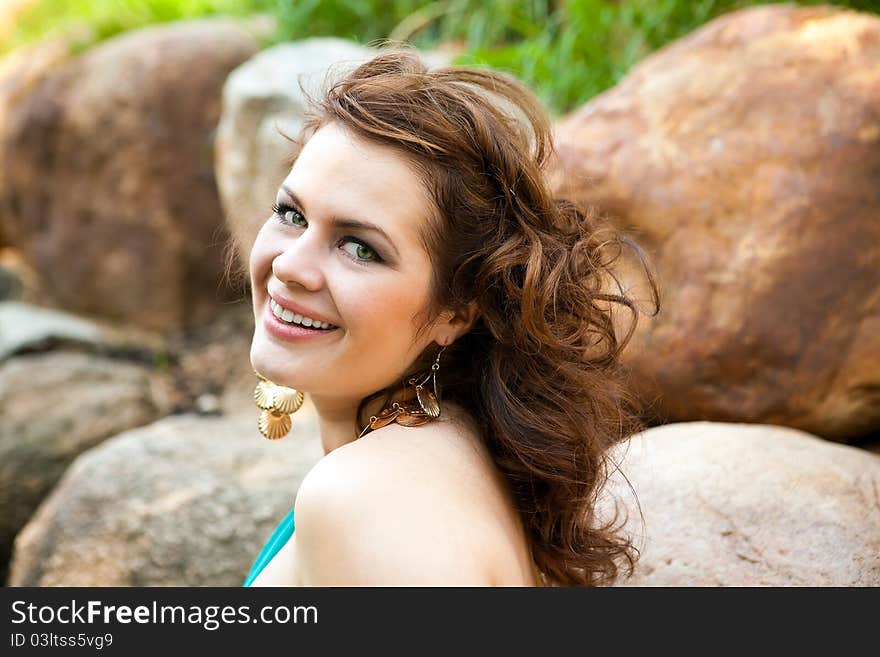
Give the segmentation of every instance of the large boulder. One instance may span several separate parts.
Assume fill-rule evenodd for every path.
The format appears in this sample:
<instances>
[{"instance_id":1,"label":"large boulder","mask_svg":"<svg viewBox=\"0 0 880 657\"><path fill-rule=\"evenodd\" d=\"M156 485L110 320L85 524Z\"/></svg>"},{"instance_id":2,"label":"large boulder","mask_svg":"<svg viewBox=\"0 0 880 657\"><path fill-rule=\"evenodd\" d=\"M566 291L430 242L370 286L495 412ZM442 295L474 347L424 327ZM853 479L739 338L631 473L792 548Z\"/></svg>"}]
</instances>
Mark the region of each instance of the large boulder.
<instances>
[{"instance_id":1,"label":"large boulder","mask_svg":"<svg viewBox=\"0 0 880 657\"><path fill-rule=\"evenodd\" d=\"M314 408L308 403L295 415L293 432L281 441L265 441L257 432L254 417L214 418L180 415L122 434L80 456L16 540L10 586L240 585L262 544L293 503L302 478L323 455ZM643 551L634 576L622 585L880 585L880 516L876 513L880 483L880 457L863 450L835 444L783 427L700 422L669 425L648 430L634 437L616 456L639 498L644 524L625 480L614 474L603 500L619 499L629 511L629 531Z\"/></svg>"},{"instance_id":2,"label":"large boulder","mask_svg":"<svg viewBox=\"0 0 880 657\"><path fill-rule=\"evenodd\" d=\"M213 137L220 114L222 85L231 70L256 52L259 44L248 28L233 20L211 19L150 27L118 36L58 66L56 51L45 53L46 64L28 69L22 64L7 76L10 88L1 93L8 102L0 114L0 230L4 242L19 248L40 275L42 299L70 310L125 320L150 328L178 327L205 320L231 293L222 286L224 227L213 171Z\"/></svg>"},{"instance_id":3,"label":"large boulder","mask_svg":"<svg viewBox=\"0 0 880 657\"><path fill-rule=\"evenodd\" d=\"M643 551L632 578L619 581L622 585L651 586L880 586L880 456L864 450L831 442L788 427L691 421L655 427L633 437L615 456L637 497L619 473L613 473L606 495L620 501L629 514L627 531ZM642 521L636 499L645 517Z\"/></svg>"},{"instance_id":4,"label":"large boulder","mask_svg":"<svg viewBox=\"0 0 880 657\"><path fill-rule=\"evenodd\" d=\"M15 50L0 59L0 153L2 153L3 144L8 138L9 126L15 123L16 108L25 99L48 77L57 72L69 59L69 46L63 39L52 39ZM9 220L5 216L10 210L0 201L0 250L11 242L7 233ZM4 189L4 182L0 175L0 190Z\"/></svg>"},{"instance_id":5,"label":"large boulder","mask_svg":"<svg viewBox=\"0 0 880 657\"><path fill-rule=\"evenodd\" d=\"M0 301L0 362L16 354L38 351L60 347L73 347L87 351L126 353L145 355L162 347L162 339L157 334L132 327L109 325L86 318L54 309L41 307L17 301Z\"/></svg>"},{"instance_id":6,"label":"large boulder","mask_svg":"<svg viewBox=\"0 0 880 657\"><path fill-rule=\"evenodd\" d=\"M294 415L292 432L282 440L268 441L257 432L256 412L251 418L207 418L191 415L170 416L151 425L121 434L79 457L16 541L9 586L240 586L269 534L293 505L300 481L323 454L314 408L308 403Z\"/></svg>"},{"instance_id":7,"label":"large boulder","mask_svg":"<svg viewBox=\"0 0 880 657\"><path fill-rule=\"evenodd\" d=\"M380 51L338 38L322 37L280 44L262 51L230 73L223 90L223 110L216 141L216 175L228 226L239 257L239 273L246 270L247 257L261 225L268 219L280 185L288 171L287 163L296 153L296 145L285 137L295 138L302 126L307 103L306 95L318 95L325 81L337 78ZM446 65L452 59L451 51L422 52L423 59L431 67Z\"/></svg>"},{"instance_id":8,"label":"large boulder","mask_svg":"<svg viewBox=\"0 0 880 657\"><path fill-rule=\"evenodd\" d=\"M93 354L62 351L18 356L0 363L0 509L0 575L4 574L15 537L77 456L108 438L128 429L151 423L162 413L162 402L156 397L150 372L143 366Z\"/></svg>"},{"instance_id":9,"label":"large boulder","mask_svg":"<svg viewBox=\"0 0 880 657\"><path fill-rule=\"evenodd\" d=\"M771 5L726 14L642 61L616 86L558 122L554 129L560 157L552 176L557 194L600 207L641 242L658 269L663 309L651 322L642 322L625 356L640 397L655 401L656 423L700 419L787 425L835 440L853 440L880 431L880 199L877 176L880 165L880 17L832 8ZM621 272L622 282L640 298L649 299L645 283L629 260Z\"/></svg>"}]
</instances>

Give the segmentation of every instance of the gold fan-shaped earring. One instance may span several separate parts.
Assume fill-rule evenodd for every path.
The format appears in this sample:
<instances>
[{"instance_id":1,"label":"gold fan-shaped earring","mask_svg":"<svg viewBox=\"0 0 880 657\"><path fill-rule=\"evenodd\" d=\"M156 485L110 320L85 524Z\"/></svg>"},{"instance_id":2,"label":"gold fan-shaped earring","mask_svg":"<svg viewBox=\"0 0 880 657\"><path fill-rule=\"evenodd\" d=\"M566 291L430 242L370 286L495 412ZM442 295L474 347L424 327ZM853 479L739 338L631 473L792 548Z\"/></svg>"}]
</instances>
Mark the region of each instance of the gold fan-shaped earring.
<instances>
[{"instance_id":1,"label":"gold fan-shaped earring","mask_svg":"<svg viewBox=\"0 0 880 657\"><path fill-rule=\"evenodd\" d=\"M260 379L254 391L254 401L262 411L259 418L258 427L263 436L272 440L280 439L288 434L292 425L290 415L298 410L304 403L304 394L300 391L276 384L254 371L255 375Z\"/></svg>"}]
</instances>

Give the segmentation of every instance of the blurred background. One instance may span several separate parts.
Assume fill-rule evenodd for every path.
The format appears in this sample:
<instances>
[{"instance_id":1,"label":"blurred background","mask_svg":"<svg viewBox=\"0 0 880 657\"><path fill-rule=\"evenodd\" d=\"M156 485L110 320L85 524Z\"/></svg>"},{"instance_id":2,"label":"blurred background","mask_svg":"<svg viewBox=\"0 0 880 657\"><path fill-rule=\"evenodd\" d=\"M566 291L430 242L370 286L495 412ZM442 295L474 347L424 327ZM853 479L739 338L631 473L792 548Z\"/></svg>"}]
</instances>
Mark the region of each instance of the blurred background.
<instances>
[{"instance_id":1,"label":"blurred background","mask_svg":"<svg viewBox=\"0 0 880 657\"><path fill-rule=\"evenodd\" d=\"M63 36L79 52L120 33L153 24L218 15L244 17L262 13L272 24L260 37L261 46L319 36L335 36L361 43L387 38L407 40L421 48L449 47L457 54L452 63L485 65L510 70L535 90L555 116L564 113L617 83L635 63L654 51L724 13L765 3L748 0L592 0L552 1L452 0L445 2L425 2L421 0L349 0L345 1L289 0L2 0L0 22L0 54L39 40ZM785 4L804 6L829 5L869 12L880 13L878 0L857 0L825 3L809 0Z\"/></svg>"},{"instance_id":2,"label":"blurred background","mask_svg":"<svg viewBox=\"0 0 880 657\"><path fill-rule=\"evenodd\" d=\"M429 64L492 67L521 79L539 95L552 119L557 150L547 172L555 193L597 207L641 244L658 272L663 311L640 319L623 364L648 426L623 463L646 514L645 547L636 585L880 585L880 41L880 1L777 3L661 0L477 1L157 0L0 0L0 578L9 585L239 585L264 541L292 505L300 480L322 454L313 410L307 402L286 439L266 442L257 432L249 351L253 320L241 259L268 215L292 145L281 134L295 134L304 112L300 83L317 86L328 71L375 55L372 40L390 38L416 44ZM634 261L623 260L620 280L651 309Z\"/></svg>"}]
</instances>

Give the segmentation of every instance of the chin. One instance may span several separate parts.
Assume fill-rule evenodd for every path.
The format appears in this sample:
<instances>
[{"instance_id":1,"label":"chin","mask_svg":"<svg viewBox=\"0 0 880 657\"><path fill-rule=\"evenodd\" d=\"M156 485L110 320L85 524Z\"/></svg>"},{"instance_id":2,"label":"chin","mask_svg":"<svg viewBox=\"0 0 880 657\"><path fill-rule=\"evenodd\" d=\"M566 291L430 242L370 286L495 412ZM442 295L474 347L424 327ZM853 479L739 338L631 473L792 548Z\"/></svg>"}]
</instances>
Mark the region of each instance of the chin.
<instances>
[{"instance_id":1,"label":"chin","mask_svg":"<svg viewBox=\"0 0 880 657\"><path fill-rule=\"evenodd\" d=\"M286 379L290 372L286 364L286 356L272 349L263 336L256 335L252 343L250 354L250 360L252 368L261 375L276 383L293 387Z\"/></svg>"},{"instance_id":2,"label":"chin","mask_svg":"<svg viewBox=\"0 0 880 657\"><path fill-rule=\"evenodd\" d=\"M310 380L308 375L303 376L302 368L292 366L290 355L280 352L276 349L272 349L272 345L255 339L251 347L250 361L252 368L261 375L274 383L296 389L305 393L310 392L315 382ZM305 367L307 373L311 368Z\"/></svg>"}]
</instances>

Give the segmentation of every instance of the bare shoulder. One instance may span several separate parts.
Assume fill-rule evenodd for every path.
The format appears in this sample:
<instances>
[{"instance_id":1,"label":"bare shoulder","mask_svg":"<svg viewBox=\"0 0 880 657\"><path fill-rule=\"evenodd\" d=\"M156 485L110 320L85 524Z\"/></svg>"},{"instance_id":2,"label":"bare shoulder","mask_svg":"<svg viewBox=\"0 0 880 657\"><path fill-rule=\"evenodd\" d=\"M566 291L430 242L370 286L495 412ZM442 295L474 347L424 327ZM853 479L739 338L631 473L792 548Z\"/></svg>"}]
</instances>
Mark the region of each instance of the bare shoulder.
<instances>
[{"instance_id":1,"label":"bare shoulder","mask_svg":"<svg viewBox=\"0 0 880 657\"><path fill-rule=\"evenodd\" d=\"M416 497L425 496L436 501L439 494L463 500L471 499L476 487L483 489L487 486L486 470L491 468L491 460L476 431L462 412L445 412L442 421L432 422L416 427L405 427L392 423L327 454L311 470L302 483L298 496L317 494L321 491L339 497L356 490L359 495L398 497L403 493Z\"/></svg>"},{"instance_id":2,"label":"bare shoulder","mask_svg":"<svg viewBox=\"0 0 880 657\"><path fill-rule=\"evenodd\" d=\"M297 570L305 586L383 585L488 585L493 512L491 502L492 485L487 482L484 457L466 425L451 419L415 427L387 426L329 453L314 466L300 486L295 505L297 528Z\"/></svg>"}]
</instances>

